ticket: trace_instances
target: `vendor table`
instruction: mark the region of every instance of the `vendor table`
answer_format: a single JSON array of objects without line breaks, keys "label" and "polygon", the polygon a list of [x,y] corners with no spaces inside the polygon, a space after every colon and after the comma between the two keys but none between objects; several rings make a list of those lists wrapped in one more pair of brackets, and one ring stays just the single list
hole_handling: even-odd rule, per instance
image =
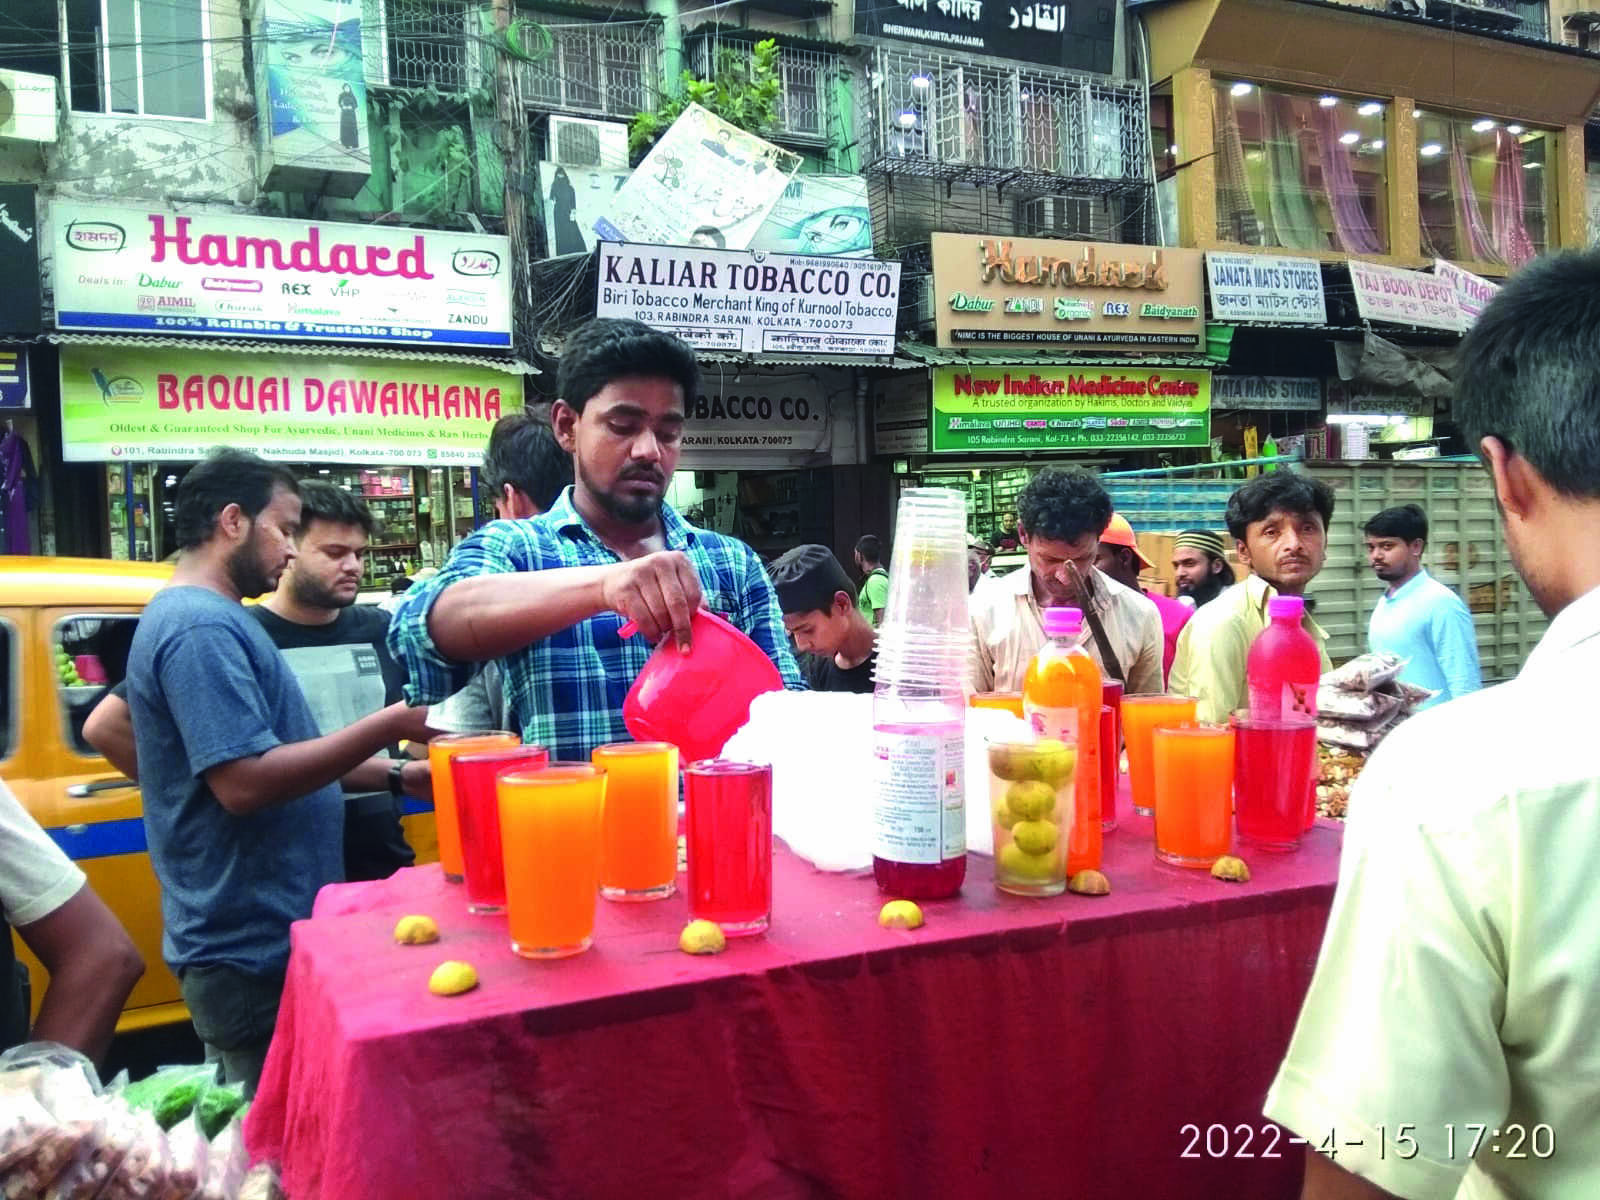
[{"label": "vendor table", "polygon": [[[245,1134],[253,1155],[279,1163],[292,1200],[535,1197],[638,1200],[725,1197],[956,1198],[1085,1195],[1172,1200],[1216,1196],[1289,1200],[1297,1196],[1305,1152],[1260,1113],[1307,987],[1332,897],[1342,832],[1323,821],[1295,856],[1245,852],[1255,877],[1238,886],[1155,862],[1150,821],[1134,817],[1123,795],[1122,828],[1105,839],[1110,897],[1015,898],[995,892],[990,859],[972,855],[961,897],[925,906],[928,924],[916,932],[881,930],[871,874],[823,875],[778,845],[772,930],[711,957],[688,957],[674,948],[686,914],[682,897],[649,904],[600,904],[594,949],[572,960],[529,962],[510,953],[503,917],[472,917],[436,865],[404,871],[387,881],[324,888],[312,919],[297,924],[279,1024]],[[470,960],[482,980],[476,991],[445,999],[427,992],[428,974],[444,959]],[[443,938],[431,946],[395,946],[391,928],[407,912],[435,916]]]}]

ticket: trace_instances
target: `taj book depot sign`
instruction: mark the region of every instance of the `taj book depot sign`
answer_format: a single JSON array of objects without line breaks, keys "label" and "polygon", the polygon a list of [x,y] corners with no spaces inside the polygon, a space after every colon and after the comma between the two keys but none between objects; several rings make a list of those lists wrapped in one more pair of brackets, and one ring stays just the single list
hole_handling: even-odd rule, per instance
[{"label": "taj book depot sign", "polygon": [[1033,239],[996,238],[937,232],[932,237],[936,338],[941,347],[1092,345],[1108,349],[1197,348],[1204,337],[1202,257],[1199,251]]},{"label": "taj book depot sign", "polygon": [[59,201],[52,205],[56,318],[60,329],[97,331],[498,348],[511,346],[509,242],[505,237],[211,214],[181,215],[139,207],[116,207]]},{"label": "taj book depot sign", "polygon": [[676,335],[697,348],[751,354],[888,355],[894,353],[900,263],[605,242],[600,249],[597,316],[633,319]]}]

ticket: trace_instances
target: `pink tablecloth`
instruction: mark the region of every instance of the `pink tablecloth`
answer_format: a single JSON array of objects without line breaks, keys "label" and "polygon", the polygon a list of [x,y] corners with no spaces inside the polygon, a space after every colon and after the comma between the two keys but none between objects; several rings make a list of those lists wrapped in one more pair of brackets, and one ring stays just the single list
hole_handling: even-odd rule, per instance
[{"label": "pink tablecloth", "polygon": [[[682,897],[647,905],[601,904],[594,950],[574,960],[530,963],[510,954],[503,918],[468,916],[461,892],[428,866],[380,882],[326,888],[311,920],[297,924],[279,1027],[246,1132],[252,1153],[279,1163],[292,1199],[791,1197],[1229,1196],[1284,1200],[1297,1196],[1304,1152],[1269,1130],[1259,1111],[1307,986],[1333,892],[1341,832],[1320,826],[1297,856],[1248,855],[1255,879],[1240,887],[1154,863],[1149,824],[1124,811],[1125,826],[1106,840],[1112,896],[1024,900],[996,893],[989,860],[973,856],[962,896],[927,906],[928,925],[916,932],[884,931],[874,922],[881,898],[869,877],[824,875],[778,848],[773,929],[716,957],[692,958],[674,950],[685,915]],[[459,998],[432,997],[425,985],[434,965],[451,957],[475,963],[482,986]],[[432,947],[396,947],[391,927],[407,911],[434,915],[444,938]],[[1206,1127],[1226,1127],[1227,1153],[1207,1153]]]}]

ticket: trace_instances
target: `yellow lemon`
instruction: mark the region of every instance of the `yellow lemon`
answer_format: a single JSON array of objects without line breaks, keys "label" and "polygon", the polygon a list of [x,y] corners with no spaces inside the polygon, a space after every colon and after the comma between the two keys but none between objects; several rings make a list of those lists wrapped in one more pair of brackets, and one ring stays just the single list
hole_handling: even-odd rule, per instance
[{"label": "yellow lemon", "polygon": [[439,928],[433,919],[424,915],[408,915],[401,918],[396,924],[393,935],[396,943],[407,945],[419,945],[432,943],[438,941],[440,936]]},{"label": "yellow lemon", "polygon": [[726,948],[726,936],[716,922],[700,919],[690,921],[680,934],[679,947],[685,953],[703,955],[719,953]]},{"label": "yellow lemon", "polygon": [[1017,824],[1020,819],[1003,800],[997,807],[994,815],[996,824],[1003,830],[1010,830]]},{"label": "yellow lemon", "polygon": [[996,778],[1009,782],[1023,781],[1031,778],[1032,762],[1032,752],[1029,747],[1004,744],[990,746],[988,751],[989,769]]},{"label": "yellow lemon", "polygon": [[1250,872],[1246,863],[1240,858],[1233,856],[1222,856],[1217,859],[1211,869],[1211,875],[1221,881],[1247,883],[1250,879]]},{"label": "yellow lemon", "polygon": [[1002,879],[1024,882],[1041,882],[1059,878],[1057,858],[1053,855],[1033,855],[1027,853],[1015,844],[1009,844],[1002,848],[996,860],[997,872]]},{"label": "yellow lemon", "polygon": [[1013,783],[1006,791],[1006,806],[1021,820],[1030,821],[1037,820],[1053,810],[1056,800],[1055,789],[1036,780]]},{"label": "yellow lemon", "polygon": [[1050,854],[1057,846],[1059,830],[1055,824],[1047,820],[1019,821],[1011,831],[1015,845],[1024,853],[1035,856]]},{"label": "yellow lemon", "polygon": [[1073,777],[1076,765],[1077,748],[1050,738],[1041,741],[1034,747],[1030,763],[1030,776],[1054,788],[1058,788]]},{"label": "yellow lemon", "polygon": [[1078,872],[1069,880],[1068,887],[1073,893],[1084,895],[1106,895],[1110,893],[1110,883],[1104,874],[1096,870],[1086,869]]},{"label": "yellow lemon", "polygon": [[881,908],[878,920],[880,925],[885,928],[906,929],[914,929],[924,925],[924,917],[921,909],[915,902],[904,900],[896,900],[885,903]]},{"label": "yellow lemon", "polygon": [[469,963],[451,960],[443,962],[433,971],[429,981],[429,991],[436,995],[445,996],[460,994],[471,990],[477,986],[478,978],[475,970]]}]

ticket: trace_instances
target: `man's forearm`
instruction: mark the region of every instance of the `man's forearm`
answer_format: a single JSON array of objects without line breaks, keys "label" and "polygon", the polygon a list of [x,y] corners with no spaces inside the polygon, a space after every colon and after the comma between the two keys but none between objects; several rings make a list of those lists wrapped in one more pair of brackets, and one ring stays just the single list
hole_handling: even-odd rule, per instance
[{"label": "man's forearm", "polygon": [[428,628],[436,649],[445,658],[459,662],[476,662],[503,657],[606,610],[601,587],[609,567],[573,567],[527,572],[488,575],[460,580],[445,587],[434,601],[428,617]]},{"label": "man's forearm", "polygon": [[388,778],[391,765],[398,762],[403,764],[405,760],[395,759],[380,755],[366,760],[344,775],[340,781],[344,791],[352,793],[372,793],[388,790]]},{"label": "man's forearm", "polygon": [[262,754],[224,764],[206,771],[206,779],[222,806],[235,815],[245,815],[310,793],[338,781],[386,746],[398,740],[409,710],[398,703],[362,719],[337,732],[305,741],[280,745]]}]

